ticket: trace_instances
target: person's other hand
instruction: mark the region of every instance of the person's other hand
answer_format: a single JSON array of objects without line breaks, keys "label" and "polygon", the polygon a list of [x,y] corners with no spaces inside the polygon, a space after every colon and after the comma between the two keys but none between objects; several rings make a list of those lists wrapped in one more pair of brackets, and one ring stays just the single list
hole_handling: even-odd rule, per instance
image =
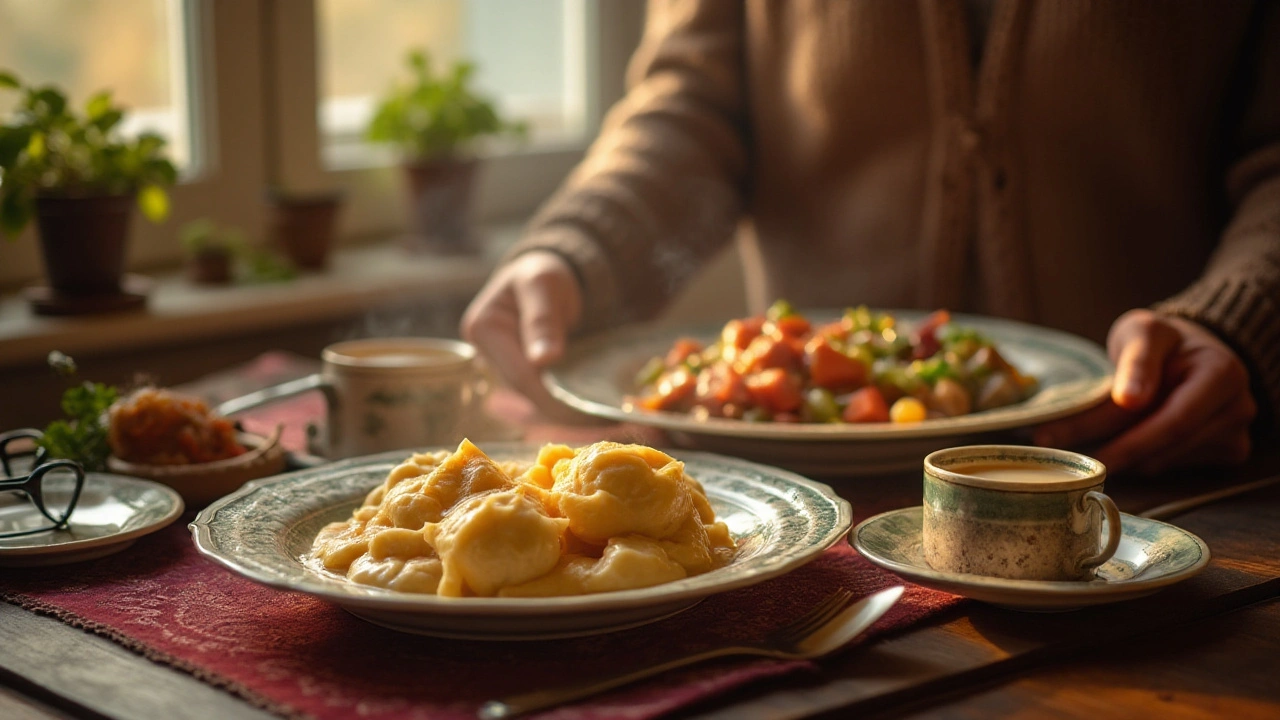
[{"label": "person's other hand", "polygon": [[580,319],[582,308],[582,293],[573,270],[564,259],[551,252],[533,251],[522,255],[498,269],[472,301],[462,318],[461,331],[464,339],[475,345],[507,383],[530,399],[546,416],[560,420],[581,419],[580,415],[555,400],[541,383],[541,369],[563,356],[567,335]]},{"label": "person's other hand", "polygon": [[1236,464],[1246,461],[1251,449],[1249,427],[1258,410],[1250,391],[1248,371],[1239,357],[1207,328],[1187,320],[1162,316],[1147,310],[1133,310],[1116,319],[1108,336],[1108,352],[1117,367],[1110,399],[1099,406],[1077,416],[1047,424],[1037,429],[1033,438],[1038,445],[1071,448],[1112,438],[1094,454],[1113,472],[1131,469],[1143,474],[1154,474],[1180,466]]}]

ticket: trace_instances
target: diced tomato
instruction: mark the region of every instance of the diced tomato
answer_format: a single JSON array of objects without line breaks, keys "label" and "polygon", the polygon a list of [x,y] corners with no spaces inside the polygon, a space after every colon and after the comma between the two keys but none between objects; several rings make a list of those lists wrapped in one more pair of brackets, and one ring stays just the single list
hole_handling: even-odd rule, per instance
[{"label": "diced tomato", "polygon": [[789,339],[778,340],[767,335],[760,335],[754,339],[748,347],[736,360],[734,369],[743,375],[774,368],[789,370],[797,369],[801,366],[802,348],[799,352]]},{"label": "diced tomato", "polygon": [[745,385],[753,403],[775,414],[797,411],[801,406],[803,399],[800,382],[783,368],[769,368],[745,377]]},{"label": "diced tomato", "polygon": [[810,340],[805,349],[806,357],[811,380],[817,386],[834,391],[850,390],[865,383],[867,375],[867,367],[861,362],[847,356],[834,348],[825,336],[817,336]]},{"label": "diced tomato", "polygon": [[669,367],[674,367],[682,363],[690,356],[700,352],[703,350],[702,344],[696,340],[689,338],[681,338],[674,343],[665,358],[665,364]]},{"label": "diced tomato", "polygon": [[750,398],[743,378],[726,364],[717,363],[703,369],[697,376],[696,398],[699,404],[713,411],[718,411],[726,404],[746,405]]},{"label": "diced tomato", "polygon": [[801,315],[790,315],[778,319],[772,323],[774,330],[783,337],[799,338],[807,334],[811,328],[810,322]]},{"label": "diced tomato", "polygon": [[846,317],[840,320],[817,327],[814,331],[814,335],[832,338],[836,338],[841,340],[845,339],[852,329],[852,323],[851,319]]},{"label": "diced tomato", "polygon": [[717,393],[716,398],[722,402],[743,405],[750,401],[750,396],[744,379],[730,368],[724,367],[726,380]]},{"label": "diced tomato", "polygon": [[937,330],[942,326],[950,322],[950,314],[946,309],[933,312],[916,328],[911,339],[913,348],[911,356],[915,359],[926,359],[937,353],[941,346],[937,336]]},{"label": "diced tomato", "polygon": [[888,405],[884,397],[875,386],[867,386],[853,393],[842,416],[845,422],[854,423],[879,422],[888,422],[890,418]]},{"label": "diced tomato", "polygon": [[685,400],[693,396],[697,383],[695,376],[685,368],[679,368],[663,376],[657,383],[657,392],[640,400],[641,407],[650,410],[671,410]]},{"label": "diced tomato", "polygon": [[722,331],[721,340],[725,346],[743,350],[762,332],[764,321],[763,317],[752,317],[739,320],[735,319],[728,322]]}]

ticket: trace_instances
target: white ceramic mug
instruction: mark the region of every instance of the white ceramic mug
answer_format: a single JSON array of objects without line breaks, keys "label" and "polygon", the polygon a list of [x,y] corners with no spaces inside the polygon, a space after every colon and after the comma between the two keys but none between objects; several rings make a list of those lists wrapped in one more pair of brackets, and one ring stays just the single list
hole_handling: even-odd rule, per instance
[{"label": "white ceramic mug", "polygon": [[324,392],[327,405],[327,420],[324,435],[312,438],[312,452],[331,459],[361,456],[386,451],[457,443],[460,431],[478,410],[489,384],[478,364],[476,348],[462,341],[436,338],[380,338],[340,342],[322,350],[322,372],[225,402],[217,409],[221,414],[228,415],[313,390]]},{"label": "white ceramic mug", "polygon": [[994,445],[948,448],[926,456],[924,463],[923,555],[934,570],[1016,579],[1065,581],[1084,579],[1115,554],[1121,537],[1121,517],[1113,501],[1102,492],[1107,469],[1099,461],[1081,454],[1049,448]]}]

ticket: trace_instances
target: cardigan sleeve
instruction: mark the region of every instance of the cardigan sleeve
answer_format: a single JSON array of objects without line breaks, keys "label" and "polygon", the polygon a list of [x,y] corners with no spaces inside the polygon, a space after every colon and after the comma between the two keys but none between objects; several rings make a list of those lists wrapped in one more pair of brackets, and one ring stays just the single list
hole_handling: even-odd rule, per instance
[{"label": "cardigan sleeve", "polygon": [[651,0],[644,35],[628,69],[628,92],[606,117],[602,131],[582,162],[538,212],[506,258],[539,249],[555,252],[572,264],[584,289],[583,331],[656,314],[707,258],[730,242],[742,211],[747,158],[743,65],[742,4],[739,0]]},{"label": "cardigan sleeve", "polygon": [[1237,350],[1250,368],[1263,417],[1275,418],[1280,407],[1280,11],[1275,3],[1264,3],[1253,50],[1257,57],[1246,65],[1251,75],[1248,85],[1251,95],[1241,120],[1234,155],[1239,158],[1227,171],[1226,186],[1234,211],[1202,276],[1183,292],[1155,306],[1158,311],[1191,319],[1216,331]]}]

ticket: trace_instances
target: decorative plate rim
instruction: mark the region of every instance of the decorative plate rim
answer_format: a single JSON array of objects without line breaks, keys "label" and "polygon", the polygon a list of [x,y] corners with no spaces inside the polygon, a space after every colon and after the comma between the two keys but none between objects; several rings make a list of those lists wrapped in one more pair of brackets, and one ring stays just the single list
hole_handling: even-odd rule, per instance
[{"label": "decorative plate rim", "polygon": [[[954,313],[951,318],[959,324],[978,324],[1052,341],[1099,374],[1072,383],[1050,386],[1072,392],[1064,398],[1048,400],[1045,404],[1035,404],[1035,399],[1002,408],[951,418],[940,418],[906,426],[889,423],[843,424],[749,422],[719,418],[696,419],[684,413],[646,411],[618,406],[578,395],[565,385],[560,376],[573,363],[632,339],[649,339],[657,335],[671,338],[711,336],[722,324],[677,325],[650,323],[607,331],[570,347],[561,361],[542,372],[542,383],[556,399],[586,414],[620,422],[629,422],[669,430],[717,436],[793,441],[861,441],[928,438],[1006,430],[1074,415],[1104,400],[1110,392],[1112,364],[1105,350],[1094,342],[1071,333],[1002,318]],[[928,313],[912,310],[878,310],[909,321],[924,317]],[[831,310],[800,311],[812,318],[832,317]]]},{"label": "decorative plate rim", "polygon": [[[103,547],[132,540],[162,529],[181,516],[185,509],[185,505],[179,493],[166,485],[152,480],[113,473],[91,472],[86,474],[86,484],[90,478],[108,478],[110,482],[141,485],[158,492],[169,500],[169,509],[165,514],[154,521],[138,527],[104,536],[42,545],[0,546],[0,557],[18,557],[70,553],[94,547]],[[159,502],[153,507],[160,507]]]},{"label": "decorative plate rim", "polygon": [[[824,551],[847,538],[852,522],[852,506],[828,485],[776,467],[712,453],[662,449],[685,463],[713,462],[757,472],[787,484],[807,488],[815,500],[820,499],[836,514],[832,525],[803,547],[789,548],[781,555],[748,558],[744,566],[730,566],[677,581],[642,588],[593,594],[539,598],[444,598],[434,595],[406,593],[328,579],[312,572],[305,582],[245,565],[242,560],[222,554],[214,538],[218,512],[278,484],[302,482],[310,476],[393,466],[404,459],[407,451],[396,451],[347,460],[254,481],[202,509],[188,526],[197,549],[205,557],[247,578],[269,586],[304,593],[345,606],[375,610],[443,615],[528,616],[604,611],[695,600],[755,584],[785,574],[817,558]],[[541,444],[518,443],[486,443],[482,449],[497,456],[500,451],[528,451],[532,458]],[[715,483],[702,482],[709,490]]]},{"label": "decorative plate rim", "polygon": [[922,510],[922,506],[912,506],[877,514],[857,524],[850,532],[850,541],[855,550],[874,564],[910,579],[918,578],[955,587],[968,587],[1014,592],[1024,596],[1078,596],[1119,595],[1146,590],[1155,590],[1181,581],[1197,574],[1206,567],[1211,558],[1210,549],[1202,539],[1181,527],[1157,520],[1121,513],[1122,524],[1127,520],[1167,527],[1193,542],[1199,548],[1200,556],[1196,561],[1183,568],[1159,577],[1122,579],[1109,582],[1028,580],[1001,578],[965,573],[952,573],[912,564],[902,563],[880,555],[864,547],[861,537],[863,530],[890,517]]}]

